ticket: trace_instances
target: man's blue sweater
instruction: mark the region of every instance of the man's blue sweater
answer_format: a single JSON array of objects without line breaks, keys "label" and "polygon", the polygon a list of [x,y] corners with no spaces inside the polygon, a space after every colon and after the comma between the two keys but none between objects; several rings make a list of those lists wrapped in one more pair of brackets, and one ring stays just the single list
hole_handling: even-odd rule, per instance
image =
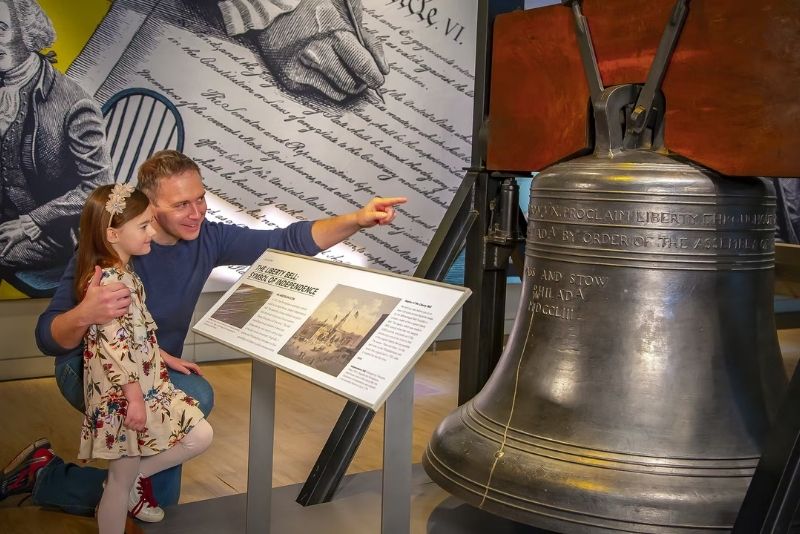
[{"label": "man's blue sweater", "polygon": [[[222,265],[250,265],[268,248],[314,256],[321,251],[311,236],[311,222],[297,222],[283,229],[269,230],[256,230],[218,223],[204,221],[197,239],[189,241],[179,240],[175,245],[165,246],[153,242],[149,255],[133,257],[133,268],[143,282],[146,293],[146,304],[158,327],[157,336],[159,344],[169,354],[180,358],[195,307],[207,278],[215,267]],[[67,351],[55,342],[51,333],[51,323],[56,316],[73,308],[77,303],[73,288],[75,261],[74,256],[68,265],[50,305],[40,316],[36,328],[36,343],[42,352],[60,359],[82,354],[83,346]]]}]

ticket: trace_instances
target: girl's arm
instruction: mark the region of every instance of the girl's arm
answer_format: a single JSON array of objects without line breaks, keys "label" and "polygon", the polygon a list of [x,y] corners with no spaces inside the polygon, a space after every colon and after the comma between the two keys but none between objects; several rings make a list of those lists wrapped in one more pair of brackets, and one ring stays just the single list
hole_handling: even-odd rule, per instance
[{"label": "girl's arm", "polygon": [[[136,339],[134,317],[139,317],[134,308],[143,306],[135,291],[135,285],[130,273],[116,269],[106,270],[107,277],[103,278],[101,288],[115,282],[121,283],[131,294],[131,307],[121,318],[115,318],[97,327],[96,338],[97,342],[96,351],[104,371],[110,381],[119,386],[127,400],[128,405],[123,424],[127,428],[137,431],[144,431],[146,424],[146,409],[139,379],[140,362],[147,358],[151,358],[155,355],[146,352],[147,347]],[[88,395],[93,389],[90,387],[86,390]]]},{"label": "girl's arm", "polygon": [[161,356],[165,364],[171,369],[186,375],[193,373],[202,376],[202,373],[199,367],[196,363],[184,360],[171,355],[159,347]]},{"label": "girl's arm", "polygon": [[128,401],[127,412],[123,424],[126,428],[140,432],[144,431],[146,426],[146,409],[140,384],[137,382],[131,382],[121,386],[124,395]]}]

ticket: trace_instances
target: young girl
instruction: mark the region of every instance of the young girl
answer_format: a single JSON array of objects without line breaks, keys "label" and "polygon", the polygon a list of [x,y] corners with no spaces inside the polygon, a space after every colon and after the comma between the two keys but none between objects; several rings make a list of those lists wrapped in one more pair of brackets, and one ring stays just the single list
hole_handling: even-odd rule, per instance
[{"label": "young girl", "polygon": [[213,433],[194,399],[172,386],[155,337],[156,326],[145,305],[145,294],[141,281],[129,266],[130,256],[148,254],[154,230],[151,225],[152,213],[147,196],[127,185],[118,184],[98,187],[89,197],[81,215],[75,290],[79,301],[83,298],[97,265],[102,268],[101,285],[120,281],[131,290],[131,303],[127,314],[106,324],[91,326],[84,339],[84,390],[86,411],[81,433],[80,459],[101,458],[110,460],[107,480],[97,513],[100,534],[120,534],[124,531],[127,512],[144,521],[160,521],[164,514],[153,497],[148,476],[182,463],[204,451],[210,444]]}]

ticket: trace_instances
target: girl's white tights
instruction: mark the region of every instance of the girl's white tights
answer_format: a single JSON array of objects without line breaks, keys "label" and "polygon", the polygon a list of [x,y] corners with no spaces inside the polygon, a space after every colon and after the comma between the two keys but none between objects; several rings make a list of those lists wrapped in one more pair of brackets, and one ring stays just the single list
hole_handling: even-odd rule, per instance
[{"label": "girl's white tights", "polygon": [[155,455],[143,457],[135,456],[120,457],[109,462],[108,475],[105,488],[98,508],[97,517],[100,534],[120,534],[124,532],[126,516],[128,511],[129,494],[138,474],[149,477],[163,470],[183,463],[205,451],[212,441],[213,431],[209,423],[202,418],[185,437],[170,448]]}]

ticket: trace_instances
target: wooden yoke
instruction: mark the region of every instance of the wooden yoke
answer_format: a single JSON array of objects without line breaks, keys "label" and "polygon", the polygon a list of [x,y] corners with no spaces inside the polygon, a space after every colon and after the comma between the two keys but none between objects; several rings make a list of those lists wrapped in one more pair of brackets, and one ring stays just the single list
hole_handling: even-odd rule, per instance
[{"label": "wooden yoke", "polygon": [[[665,143],[669,150],[727,175],[800,176],[800,2],[793,0],[692,0],[689,13],[662,86],[666,99]],[[572,12],[559,4],[542,8],[499,15],[495,21],[489,115],[488,169],[499,171],[536,171],[588,148],[589,93],[574,32]],[[604,86],[644,82],[674,4],[675,0],[583,0],[583,12],[588,21]]]}]

